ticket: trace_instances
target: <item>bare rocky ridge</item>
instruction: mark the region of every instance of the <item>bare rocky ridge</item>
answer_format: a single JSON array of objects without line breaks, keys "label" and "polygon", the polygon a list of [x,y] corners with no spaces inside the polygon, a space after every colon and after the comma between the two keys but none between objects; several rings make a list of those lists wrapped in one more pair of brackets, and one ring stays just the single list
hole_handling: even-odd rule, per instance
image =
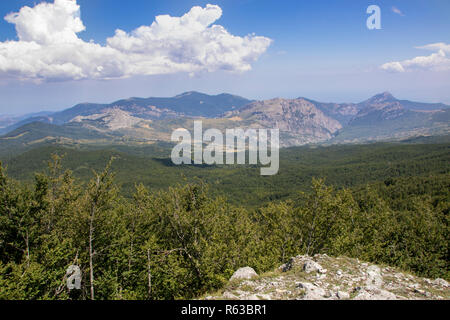
[{"label": "bare rocky ridge", "polygon": [[327,116],[308,100],[302,99],[282,99],[278,98],[276,99],[254,102],[239,110],[227,114],[226,117],[238,119],[256,124],[260,127],[267,128],[278,128],[282,136],[282,145],[298,145],[307,143],[324,141],[330,139],[338,130],[342,129],[342,125],[336,120]]},{"label": "bare rocky ridge", "polygon": [[97,121],[97,123],[102,125],[110,130],[115,130],[132,127],[138,123],[142,121],[142,119],[133,116],[129,113],[118,108],[112,108],[110,109],[103,110],[103,113],[86,116],[78,116],[71,120],[72,123],[77,123],[93,121]]},{"label": "bare rocky ridge", "polygon": [[307,101],[313,104],[327,116],[337,120],[344,126],[357,115],[360,109],[360,105],[353,103],[327,103],[319,102],[305,98],[297,98],[302,99]]},{"label": "bare rocky ridge", "polygon": [[[384,266],[379,266],[344,257],[334,258],[324,255],[315,255],[314,257],[302,256],[291,258],[289,262],[281,266],[273,272],[258,276],[237,278],[233,277],[224,289],[214,294],[208,295],[203,299],[210,300],[404,300],[408,299],[433,300],[450,299],[450,286],[448,282],[442,279],[432,280],[418,277],[399,271],[395,268]],[[243,272],[238,270],[237,274]]]}]

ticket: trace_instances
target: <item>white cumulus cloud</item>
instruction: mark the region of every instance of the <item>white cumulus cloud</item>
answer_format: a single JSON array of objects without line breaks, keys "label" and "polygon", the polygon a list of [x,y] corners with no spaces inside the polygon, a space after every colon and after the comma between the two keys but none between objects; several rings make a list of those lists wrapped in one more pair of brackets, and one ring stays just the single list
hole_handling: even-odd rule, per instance
[{"label": "white cumulus cloud", "polygon": [[391,72],[403,72],[415,70],[447,71],[450,70],[450,59],[447,55],[450,51],[450,45],[443,43],[435,43],[422,46],[416,48],[423,49],[432,51],[436,51],[430,55],[426,56],[419,56],[412,59],[402,61],[398,61],[386,63],[381,66],[381,69]]},{"label": "white cumulus cloud", "polygon": [[397,7],[393,6],[392,8],[392,12],[393,12],[401,16],[404,16],[403,12],[399,9]]},{"label": "white cumulus cloud", "polygon": [[433,51],[437,51],[441,50],[447,53],[450,53],[450,44],[446,44],[441,42],[441,43],[428,44],[428,45],[416,47],[419,49],[423,49]]},{"label": "white cumulus cloud", "polygon": [[207,4],[204,8],[196,6],[182,17],[172,17],[168,15],[157,16],[151,25],[141,27],[129,33],[122,30],[115,30],[115,36],[108,38],[105,46],[92,42],[86,42],[77,35],[86,29],[80,17],[80,7],[75,0],[56,0],[52,3],[43,2],[32,7],[22,7],[19,12],[9,14],[4,18],[8,22],[14,24],[17,32],[18,40],[0,42],[0,77],[37,80],[57,81],[66,80],[123,78],[135,75],[152,75],[182,72],[193,73],[208,71],[226,70],[236,72],[243,72],[251,70],[251,66],[267,49],[271,45],[272,39],[251,34],[244,37],[232,35],[222,26],[213,24],[223,15],[220,6]]}]

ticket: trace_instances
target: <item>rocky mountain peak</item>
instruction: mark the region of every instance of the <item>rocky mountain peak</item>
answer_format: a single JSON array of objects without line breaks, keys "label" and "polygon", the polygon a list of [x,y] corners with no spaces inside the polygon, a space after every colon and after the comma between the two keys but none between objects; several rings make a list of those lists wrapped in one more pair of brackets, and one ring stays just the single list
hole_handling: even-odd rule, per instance
[{"label": "rocky mountain peak", "polygon": [[367,101],[370,101],[372,103],[393,102],[398,100],[389,92],[384,92],[374,96]]},{"label": "rocky mountain peak", "polygon": [[404,115],[407,111],[404,107],[399,100],[398,100],[388,92],[383,92],[385,93],[378,94],[367,100],[363,102],[358,105],[360,111],[358,113],[354,119],[352,119],[351,124],[359,121],[362,119],[367,122],[372,124],[378,121],[380,121],[399,118]]}]

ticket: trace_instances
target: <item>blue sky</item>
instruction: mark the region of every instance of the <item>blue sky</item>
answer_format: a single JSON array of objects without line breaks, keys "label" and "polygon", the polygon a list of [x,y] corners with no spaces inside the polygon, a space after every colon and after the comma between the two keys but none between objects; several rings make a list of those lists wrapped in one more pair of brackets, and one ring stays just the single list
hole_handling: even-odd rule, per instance
[{"label": "blue sky", "polygon": [[[252,70],[245,70],[247,57],[231,65],[222,66],[216,63],[204,70],[192,72],[175,71],[168,74],[147,74],[136,72],[127,74],[125,79],[90,74],[79,78],[63,75],[45,77],[46,73],[39,74],[39,79],[17,79],[16,65],[2,74],[0,57],[0,114],[14,114],[44,110],[60,110],[81,102],[108,102],[131,96],[170,96],[186,91],[195,90],[213,94],[227,92],[255,99],[266,99],[280,96],[290,98],[303,96],[322,101],[357,102],[379,92],[390,91],[399,98],[424,101],[450,103],[450,69],[448,64],[450,36],[450,0],[439,0],[357,1],[353,0],[327,1],[321,0],[311,1],[227,0],[223,1],[147,0],[116,1],[112,0],[77,0],[81,10],[81,18],[86,30],[78,33],[78,37],[86,42],[92,41],[102,46],[107,46],[107,38],[114,37],[116,28],[129,32],[139,27],[151,25],[156,16],[167,14],[177,18],[190,11],[193,6],[205,7],[209,3],[220,6],[223,13],[214,24],[223,26],[230,35],[242,37],[252,33],[273,41],[266,49],[252,52],[252,56],[257,56],[257,60],[250,63]],[[382,30],[368,30],[366,26],[366,8],[372,4],[379,5],[382,15]],[[32,6],[43,1],[9,0],[0,2],[0,13],[2,17],[25,6]],[[14,25],[2,19],[0,23],[0,42],[19,41]],[[384,70],[380,67],[391,62],[398,62],[404,72],[392,72],[395,68],[388,64]],[[434,54],[438,56],[429,58],[431,62],[407,61],[420,56],[428,57]],[[437,43],[442,45],[424,49],[416,48]],[[230,72],[223,69],[235,69],[240,72]],[[255,41],[253,46],[264,45]]]}]

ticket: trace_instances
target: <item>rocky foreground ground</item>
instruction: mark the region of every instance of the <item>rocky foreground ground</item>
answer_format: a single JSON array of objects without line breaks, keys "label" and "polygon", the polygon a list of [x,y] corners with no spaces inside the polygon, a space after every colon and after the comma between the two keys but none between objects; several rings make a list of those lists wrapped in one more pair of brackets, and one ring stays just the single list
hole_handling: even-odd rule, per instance
[{"label": "rocky foreground ground", "polygon": [[406,299],[437,300],[450,300],[450,284],[442,278],[433,280],[417,277],[400,271],[391,267],[374,265],[345,257],[333,258],[326,255],[315,255],[314,257],[304,256],[293,257],[287,264],[281,266],[273,272],[259,276],[251,267],[238,269],[225,287],[218,292],[205,296],[205,300],[402,300]]}]

